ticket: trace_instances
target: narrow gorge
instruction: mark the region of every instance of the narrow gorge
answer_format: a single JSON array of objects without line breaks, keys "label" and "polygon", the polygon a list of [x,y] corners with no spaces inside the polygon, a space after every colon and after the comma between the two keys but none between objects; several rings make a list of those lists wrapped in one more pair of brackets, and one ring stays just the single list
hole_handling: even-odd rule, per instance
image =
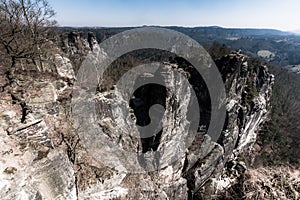
[{"label": "narrow gorge", "polygon": [[[251,153],[262,123],[268,119],[274,77],[268,70],[267,64],[240,51],[233,51],[214,60],[222,76],[226,92],[226,120],[220,137],[216,143],[206,134],[211,114],[210,99],[205,83],[197,74],[189,62],[175,56],[156,52],[165,71],[154,71],[164,77],[166,85],[178,91],[185,90],[183,80],[175,77],[171,69],[177,71],[193,85],[200,105],[201,120],[195,138],[187,149],[179,146],[177,160],[157,171],[151,170],[144,173],[133,173],[128,170],[129,163],[141,163],[138,159],[152,159],[155,151],[163,149],[160,159],[149,166],[140,165],[140,169],[154,169],[161,160],[171,161],[173,152],[169,152],[167,147],[172,140],[178,141],[188,130],[183,122],[187,115],[186,111],[190,100],[189,95],[178,101],[167,89],[157,85],[147,85],[136,91],[129,101],[122,99],[114,85],[116,78],[106,79],[93,98],[96,102],[97,124],[105,133],[105,138],[127,150],[135,153],[135,157],[116,161],[112,160],[112,165],[108,166],[98,160],[114,158],[109,154],[101,155],[101,149],[96,149],[92,156],[78,134],[80,124],[72,119],[71,106],[76,75],[84,58],[88,53],[100,51],[97,39],[91,32],[86,37],[77,31],[60,35],[57,49],[49,58],[55,70],[41,72],[25,70],[21,68],[16,72],[13,81],[8,81],[4,71],[0,71],[1,88],[0,119],[0,155],[0,199],[73,199],[204,199],[207,192],[225,189],[236,183],[247,169],[247,165],[240,159],[240,155],[246,152],[251,162]],[[155,104],[159,104],[165,109],[166,117],[162,117],[163,128],[150,138],[139,140],[123,133],[136,131],[135,125],[150,124],[149,108]],[[134,66],[140,64],[140,60],[156,61],[156,57],[148,57],[134,52],[113,65]],[[120,109],[116,105],[126,105],[130,112]],[[139,78],[151,79],[150,75],[145,74]],[[127,123],[130,117],[136,124]],[[98,135],[88,136],[97,139]],[[175,130],[174,125],[181,127]],[[175,109],[180,108],[180,112]]]}]

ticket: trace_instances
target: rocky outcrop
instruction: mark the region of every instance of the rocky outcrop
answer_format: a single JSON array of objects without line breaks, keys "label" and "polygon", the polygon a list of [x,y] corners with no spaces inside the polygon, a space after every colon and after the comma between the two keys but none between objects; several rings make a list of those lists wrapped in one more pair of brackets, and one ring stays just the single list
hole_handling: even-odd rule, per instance
[{"label": "rocky outcrop", "polygon": [[[234,52],[216,61],[226,86],[227,95],[227,117],[223,133],[217,143],[213,142],[205,133],[205,129],[197,134],[193,143],[189,148],[181,147],[176,148],[177,152],[177,161],[169,165],[161,167],[160,163],[171,163],[163,159],[171,159],[174,154],[174,148],[166,148],[173,139],[188,132],[184,123],[187,111],[181,113],[174,110],[174,105],[187,105],[190,98],[187,91],[186,99],[174,100],[170,91],[163,95],[162,89],[150,85],[140,90],[144,91],[134,95],[132,108],[136,122],[141,124],[148,119],[142,114],[144,109],[149,109],[151,105],[160,102],[166,109],[167,117],[163,118],[164,130],[150,139],[140,141],[133,139],[132,135],[138,134],[137,130],[127,120],[130,114],[126,110],[120,110],[118,105],[128,104],[126,99],[122,99],[117,89],[98,94],[95,98],[100,100],[95,107],[99,107],[98,118],[98,123],[107,136],[101,139],[98,135],[99,141],[111,141],[114,145],[123,147],[136,153],[136,157],[131,157],[127,155],[123,158],[110,153],[104,153],[111,159],[119,162],[110,163],[113,168],[118,169],[116,173],[126,173],[126,179],[131,179],[132,175],[128,173],[133,165],[140,165],[141,169],[145,168],[145,180],[150,175],[151,179],[149,180],[156,190],[152,189],[148,197],[158,196],[171,199],[175,198],[186,199],[195,197],[195,193],[209,180],[222,174],[226,168],[226,163],[236,163],[236,159],[240,152],[251,149],[256,139],[256,132],[266,117],[268,112],[267,108],[269,104],[274,78],[268,71],[267,67],[260,62],[239,52]],[[194,79],[193,70],[179,62],[171,63],[165,62],[166,71],[154,72],[164,76],[165,84],[176,91],[184,90],[183,79],[175,79],[172,71],[167,69],[175,68],[179,71],[184,71],[185,78]],[[129,191],[125,194],[121,192],[119,198],[143,198],[143,189],[139,187],[139,192],[130,192],[135,190],[127,186],[121,191]],[[205,92],[199,90],[197,95],[203,97],[202,101],[208,100]],[[157,158],[153,152],[159,152],[160,157],[157,163],[149,164]],[[237,163],[238,167],[242,171],[246,170],[244,163]],[[140,154],[145,161],[146,166],[137,161]],[[132,185],[139,185],[142,180],[134,179]],[[150,75],[146,74],[140,78],[151,79]],[[102,144],[93,146],[91,151],[97,151],[96,147]],[[172,129],[174,124],[183,129]],[[160,171],[151,171],[160,166]],[[101,151],[95,155],[101,156]],[[213,179],[216,185],[217,179]],[[92,187],[99,187],[98,184]],[[156,141],[156,137],[160,139]]]},{"label": "rocky outcrop", "polygon": [[56,54],[54,57],[54,63],[57,70],[57,72],[59,76],[67,78],[73,80],[71,79],[75,79],[75,76],[73,67],[70,60],[68,58],[64,57],[59,54]]},{"label": "rocky outcrop", "polygon": [[[57,123],[58,119],[55,106],[57,102],[57,91],[52,85],[48,79],[46,83],[42,84],[36,78],[30,86],[18,85],[12,88],[7,88],[1,93],[0,120],[1,125],[0,132],[1,157],[0,162],[0,199],[76,199],[76,193],[75,174],[70,161],[67,155],[63,149],[55,148],[53,142],[50,129],[54,124],[50,123],[48,118],[53,117]],[[23,101],[27,108],[24,115],[24,108],[18,104]],[[23,89],[25,94],[30,96],[22,96]]]},{"label": "rocky outcrop", "polygon": [[[57,74],[29,72],[17,73],[16,84],[5,87],[1,94],[0,142],[1,146],[0,173],[0,199],[189,199],[196,199],[196,194],[210,180],[220,187],[227,179],[218,178],[228,169],[228,163],[234,163],[240,170],[244,170],[244,165],[236,161],[238,154],[246,149],[251,149],[256,139],[256,132],[267,115],[274,77],[269,73],[267,67],[261,63],[254,64],[253,59],[239,52],[234,52],[216,61],[225,84],[227,95],[227,116],[223,131],[217,143],[213,141],[206,133],[206,120],[201,124],[194,139],[188,147],[178,145],[173,141],[180,141],[188,131],[186,113],[190,98],[189,91],[184,99],[176,99],[171,93],[151,86],[136,94],[132,104],[122,97],[117,89],[99,92],[91,98],[96,100],[97,120],[96,125],[105,133],[104,140],[95,141],[95,146],[104,141],[118,146],[131,152],[130,157],[123,157],[117,156],[104,149],[98,148],[93,152],[77,134],[82,125],[72,121],[70,117],[71,94],[74,80],[74,72],[68,59],[64,56],[55,55]],[[141,106],[148,109],[153,103],[159,103],[163,105],[167,114],[162,118],[163,130],[148,140],[140,140],[131,136],[140,134],[134,123],[129,123],[129,118],[136,122],[147,121],[147,117],[139,116],[140,112],[136,107]],[[178,91],[188,91],[182,78],[176,78],[171,69],[175,69],[180,72],[182,76],[191,80],[195,78],[191,66],[184,66],[178,62],[164,62],[165,71],[155,71],[163,76],[167,86]],[[77,54],[85,54],[89,51],[99,51],[95,38],[90,35],[89,40],[83,40],[77,33],[72,33],[65,41],[65,52],[78,63]],[[202,90],[196,90],[197,96],[201,96],[203,102],[208,96]],[[138,174],[133,173],[129,168],[134,165],[140,170]],[[204,108],[200,108],[205,117],[209,118],[209,111]],[[176,159],[172,160],[174,144],[177,148]],[[128,112],[119,108],[121,104],[127,108]],[[141,159],[154,161],[141,163]],[[142,78],[149,78],[148,74]],[[151,100],[151,95],[156,96]],[[154,153],[159,151],[159,156]],[[107,165],[107,160],[112,164]]]},{"label": "rocky outcrop", "polygon": [[269,111],[271,94],[272,94],[272,87],[274,83],[274,76],[268,72],[268,68],[258,60],[247,56],[237,52],[218,59],[216,62],[223,76],[223,80],[226,82],[227,98],[227,118],[223,133],[218,142],[222,147],[224,151],[222,161],[223,169],[220,171],[222,176],[215,176],[203,187],[199,190],[205,195],[200,195],[202,199],[206,199],[207,190],[216,191],[221,191],[228,188],[237,182],[238,177],[245,172],[247,168],[245,163],[239,159],[239,154],[244,153],[250,157],[246,160],[251,162],[254,158],[254,154],[251,154],[254,143],[255,144],[260,125],[267,119]]}]

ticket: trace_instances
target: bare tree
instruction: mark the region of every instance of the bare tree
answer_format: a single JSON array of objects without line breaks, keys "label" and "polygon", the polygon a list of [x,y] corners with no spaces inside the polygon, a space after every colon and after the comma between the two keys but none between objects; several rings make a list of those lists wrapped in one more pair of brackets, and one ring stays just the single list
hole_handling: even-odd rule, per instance
[{"label": "bare tree", "polygon": [[13,72],[16,67],[17,62],[22,62],[24,61],[33,63],[39,71],[41,68],[41,60],[43,56],[47,42],[48,28],[55,25],[57,21],[53,20],[55,13],[46,0],[0,0],[0,44],[4,48],[7,55],[11,61],[11,71]]}]

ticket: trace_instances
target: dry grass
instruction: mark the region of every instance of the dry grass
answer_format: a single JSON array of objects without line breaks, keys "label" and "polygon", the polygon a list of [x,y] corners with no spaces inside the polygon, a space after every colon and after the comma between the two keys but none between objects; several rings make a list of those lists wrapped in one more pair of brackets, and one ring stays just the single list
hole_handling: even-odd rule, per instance
[{"label": "dry grass", "polygon": [[300,168],[296,169],[288,166],[278,166],[274,167],[263,167],[255,169],[248,169],[248,179],[244,181],[243,186],[244,196],[245,199],[294,199],[296,200],[300,198]]},{"label": "dry grass", "polygon": [[199,192],[194,199],[209,200],[218,200],[222,199],[233,200],[239,199],[248,200],[300,200],[300,167],[296,168],[291,166],[283,165],[282,166],[262,167],[256,168],[252,168],[248,169],[245,173],[240,175],[236,177],[236,181],[233,181],[229,187],[221,188],[216,188],[216,185],[212,182],[207,183]]}]

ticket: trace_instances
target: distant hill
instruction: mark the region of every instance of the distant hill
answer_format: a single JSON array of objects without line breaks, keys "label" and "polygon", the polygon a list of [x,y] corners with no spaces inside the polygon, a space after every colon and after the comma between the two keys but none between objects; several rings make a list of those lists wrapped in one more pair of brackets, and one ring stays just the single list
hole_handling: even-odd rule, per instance
[{"label": "distant hill", "polygon": [[[225,28],[217,26],[197,27],[192,27],[170,26],[162,26],[163,28],[167,28],[175,30],[182,32],[189,32],[187,33],[193,32],[199,34],[205,34],[214,35],[222,37],[236,37],[255,36],[272,35],[283,36],[291,35],[295,34],[291,32],[287,32],[274,29],[269,29],[247,28]],[[70,30],[71,29],[79,29],[100,30],[105,30],[118,31],[116,32],[127,30],[134,28],[139,28],[137,27],[81,27],[77,28],[71,27],[60,27],[60,29]],[[159,27],[161,26],[156,26]]]},{"label": "distant hill", "polygon": [[[186,27],[170,26],[168,27],[163,27],[184,33],[197,41],[203,45],[209,45],[216,41],[222,44],[226,44],[230,48],[234,50],[238,50],[240,49],[250,54],[258,56],[258,52],[270,52],[273,56],[266,59],[272,63],[276,64],[282,67],[285,67],[291,65],[300,65],[300,36],[294,33],[271,29],[253,29],[249,28],[245,29],[241,28],[224,28],[216,26],[204,27]],[[87,36],[89,32],[93,32],[99,43],[111,36],[126,30],[132,29],[138,27],[115,27],[111,28],[107,27],[83,27],[79,28],[67,27],[58,27],[59,30],[67,32],[77,31]]]},{"label": "distant hill", "polygon": [[196,27],[192,28],[180,27],[167,27],[169,28],[180,31],[181,32],[189,32],[191,31],[200,34],[204,34],[213,35],[226,38],[227,37],[237,37],[256,36],[265,36],[267,35],[272,36],[276,35],[279,36],[283,36],[292,35],[292,33],[273,29],[265,29],[245,28],[247,29],[239,28],[226,28],[215,26],[211,26],[207,27]]}]

